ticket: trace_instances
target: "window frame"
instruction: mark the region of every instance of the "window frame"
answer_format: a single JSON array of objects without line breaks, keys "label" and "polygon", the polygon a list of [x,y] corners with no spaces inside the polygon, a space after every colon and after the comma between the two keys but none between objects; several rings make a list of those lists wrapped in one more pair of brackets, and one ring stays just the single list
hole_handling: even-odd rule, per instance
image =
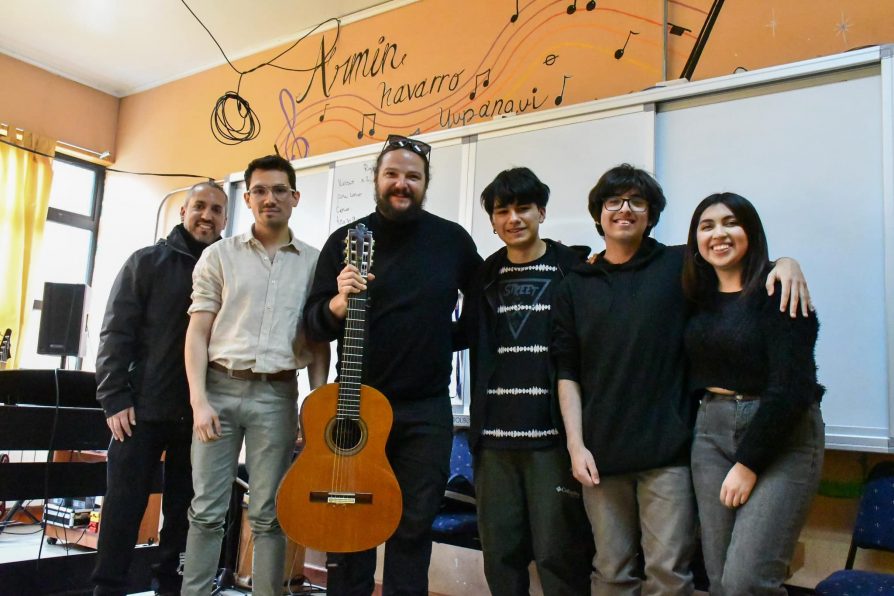
[{"label": "window frame", "polygon": [[101,215],[106,173],[106,167],[64,154],[57,153],[53,159],[92,171],[94,175],[94,185],[92,201],[92,212],[89,216],[52,207],[48,208],[46,221],[91,231],[91,243],[86,266],[85,277],[85,284],[92,287],[96,256],[99,222]]}]

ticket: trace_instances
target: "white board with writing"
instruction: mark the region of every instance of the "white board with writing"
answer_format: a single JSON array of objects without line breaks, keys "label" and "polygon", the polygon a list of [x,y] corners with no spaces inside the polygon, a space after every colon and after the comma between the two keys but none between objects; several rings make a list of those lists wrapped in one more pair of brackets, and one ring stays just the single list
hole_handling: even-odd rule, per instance
[{"label": "white board with writing", "polygon": [[[374,173],[375,157],[336,163],[332,191],[332,206],[329,217],[329,230],[331,231],[367,215],[375,209],[374,190]],[[426,196],[425,210],[453,221],[458,221],[459,215],[462,153],[462,145],[458,142],[433,147],[431,158],[431,180]]]}]

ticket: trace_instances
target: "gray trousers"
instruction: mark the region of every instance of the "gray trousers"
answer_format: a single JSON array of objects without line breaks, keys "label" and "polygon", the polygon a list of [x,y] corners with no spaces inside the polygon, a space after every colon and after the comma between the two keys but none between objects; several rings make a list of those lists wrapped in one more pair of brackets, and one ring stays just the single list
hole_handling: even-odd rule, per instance
[{"label": "gray trousers", "polygon": [[480,449],[475,459],[475,478],[479,533],[482,541],[485,576],[492,596],[516,596],[529,594],[529,562],[535,561],[545,596],[581,596],[589,593],[592,551],[592,539],[581,498],[581,486],[570,473],[570,460],[564,445],[544,449]]},{"label": "gray trousers", "polygon": [[[600,484],[583,489],[584,504],[591,524],[596,546],[591,592],[594,596],[691,595],[694,587],[690,564],[694,548],[695,530],[695,503],[689,467],[673,466],[601,478]],[[637,575],[637,558],[640,545],[643,551],[645,580]]]},{"label": "gray trousers", "polygon": [[734,462],[738,445],[761,401],[738,401],[734,399],[712,398],[703,400],[698,413],[692,456],[692,470],[701,523],[704,558],[712,595],[785,595],[786,591],[782,586],[801,530],[806,520],[810,504],[819,484],[824,454],[824,426],[818,405],[812,405],[792,431],[786,447],[760,476],[746,504],[735,509],[724,507],[719,498],[722,483]]},{"label": "gray trousers", "polygon": [[249,495],[248,517],[254,540],[252,580],[252,594],[271,596],[282,593],[285,552],[285,538],[276,517],[275,498],[279,483],[291,461],[297,433],[297,381],[262,382],[233,379],[211,368],[207,373],[207,391],[209,402],[220,418],[222,434],[218,440],[204,443],[193,436],[191,455],[192,459],[194,497],[188,512],[190,526],[187,541],[182,592],[183,596],[206,596],[211,592],[213,579],[217,570],[232,485],[236,476],[240,451],[244,439],[250,488]]}]

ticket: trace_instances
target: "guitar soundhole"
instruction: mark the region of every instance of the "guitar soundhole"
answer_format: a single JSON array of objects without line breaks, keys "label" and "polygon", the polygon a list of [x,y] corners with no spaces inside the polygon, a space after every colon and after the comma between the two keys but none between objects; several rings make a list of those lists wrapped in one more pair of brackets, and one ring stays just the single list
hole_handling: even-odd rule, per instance
[{"label": "guitar soundhole", "polygon": [[366,427],[362,420],[332,418],[327,426],[326,441],[329,446],[334,452],[345,455],[351,455],[360,451],[364,446],[366,439]]}]

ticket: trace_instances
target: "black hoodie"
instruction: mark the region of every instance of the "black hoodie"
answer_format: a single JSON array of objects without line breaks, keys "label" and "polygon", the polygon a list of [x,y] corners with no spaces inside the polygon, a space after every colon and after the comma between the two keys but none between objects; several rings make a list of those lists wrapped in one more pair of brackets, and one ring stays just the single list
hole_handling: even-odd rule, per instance
[{"label": "black hoodie", "polygon": [[692,426],[693,406],[687,398],[684,384],[686,368],[683,338],[687,316],[687,305],[682,291],[681,276],[684,247],[667,247],[651,238],[646,238],[632,260],[619,265],[608,263],[601,254],[595,263],[575,266],[556,291],[553,316],[555,323],[552,352],[557,362],[558,379],[574,380],[581,385],[583,440],[593,455],[601,475],[622,474],[673,465],[687,465]]}]

